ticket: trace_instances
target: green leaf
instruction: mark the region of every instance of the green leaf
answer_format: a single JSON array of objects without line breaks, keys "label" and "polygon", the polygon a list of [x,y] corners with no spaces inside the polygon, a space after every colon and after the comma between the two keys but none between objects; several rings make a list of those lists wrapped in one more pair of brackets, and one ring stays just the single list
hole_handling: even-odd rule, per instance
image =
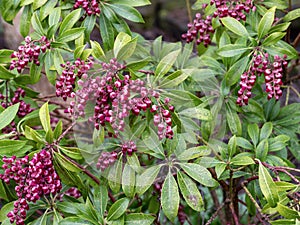
[{"label": "green leaf", "polygon": [[174,221],[175,217],[177,216],[179,205],[180,198],[177,184],[175,179],[170,171],[169,172],[163,184],[161,194],[161,203],[162,209],[167,218],[171,221]]},{"label": "green leaf", "polygon": [[275,44],[285,36],[286,34],[282,32],[275,32],[271,34],[266,38],[265,39],[262,43],[262,46],[269,46]]},{"label": "green leaf", "polygon": [[33,10],[36,10],[42,6],[48,1],[46,0],[34,0],[33,3]]},{"label": "green leaf", "polygon": [[262,192],[268,202],[270,206],[274,208],[277,204],[279,200],[278,192],[277,191],[277,187],[271,176],[265,167],[260,163],[259,164],[259,185]]},{"label": "green leaf", "polygon": [[188,176],[183,173],[182,173],[179,171],[177,175],[178,184],[182,194],[187,204],[194,210],[199,212],[204,210],[204,205],[202,197],[199,191],[197,186]]},{"label": "green leaf", "polygon": [[81,8],[80,8],[78,9],[77,9],[68,14],[63,20],[61,24],[59,32],[59,36],[63,35],[64,32],[65,34],[65,31],[70,30],[80,18],[81,16]]},{"label": "green leaf", "polygon": [[0,210],[0,222],[2,222],[7,218],[7,214],[11,211],[13,211],[14,207],[14,202],[12,202],[14,201],[10,202],[2,206],[2,208]]},{"label": "green leaf", "polygon": [[6,69],[4,66],[0,65],[0,79],[7,80],[9,80],[15,77],[17,75],[13,73]]},{"label": "green leaf", "polygon": [[132,7],[128,5],[118,4],[109,4],[109,7],[113,9],[115,13],[124,18],[130,21],[140,23],[144,23],[144,21],[139,11]]},{"label": "green leaf", "polygon": [[244,25],[242,25],[239,21],[232,17],[223,17],[225,18],[221,18],[221,21],[225,27],[234,33],[242,37],[249,37],[249,34],[247,30]]},{"label": "green leaf", "polygon": [[247,128],[248,134],[250,137],[254,146],[256,146],[259,140],[259,128],[257,124],[249,124]]},{"label": "green leaf", "polygon": [[122,32],[118,34],[114,43],[114,47],[113,50],[115,57],[117,56],[121,48],[131,41],[131,36],[123,32]]},{"label": "green leaf", "polygon": [[[0,140],[0,155],[3,156],[12,156],[14,155],[19,156],[19,155],[21,156],[26,152],[22,151],[22,150],[26,144],[27,142],[28,141],[12,140]],[[27,151],[26,148],[25,151]]]},{"label": "green leaf", "polygon": [[61,8],[59,7],[57,7],[55,8],[51,11],[49,15],[48,22],[50,27],[55,25],[58,24],[61,16]]},{"label": "green leaf", "polygon": [[177,113],[181,116],[185,116],[191,118],[207,121],[211,120],[212,118],[211,112],[207,109],[204,108],[203,105],[201,105],[191,108],[184,109],[184,110]]},{"label": "green leaf", "polygon": [[46,4],[43,5],[40,10],[40,20],[43,21],[52,11],[55,7],[58,1],[59,0],[50,0],[52,1],[47,1]]},{"label": "green leaf", "polygon": [[272,122],[269,122],[265,123],[261,129],[260,133],[260,137],[259,140],[261,141],[265,139],[269,138],[269,137],[271,134],[273,130],[273,126]]},{"label": "green leaf", "polygon": [[237,83],[240,79],[241,75],[246,69],[248,65],[249,57],[244,57],[232,65],[228,71],[227,71],[225,75],[226,83],[229,86],[231,86]]},{"label": "green leaf", "polygon": [[[1,49],[0,52],[0,63],[10,63],[11,61],[11,56],[10,58],[11,54],[15,51],[6,49]],[[0,79],[2,79],[1,76],[3,75],[0,75]],[[4,68],[3,66],[2,68]]]},{"label": "green leaf", "polygon": [[135,7],[149,5],[152,3],[148,0],[114,0],[114,3],[120,4],[127,5]]},{"label": "green leaf", "polygon": [[55,159],[57,159],[57,160],[61,166],[62,166],[69,171],[77,173],[81,172],[82,170],[76,165],[71,161],[66,158],[66,157],[59,153],[55,152],[54,155],[55,155]]},{"label": "green leaf", "polygon": [[132,54],[136,51],[137,39],[138,41],[137,37],[133,39],[122,47],[121,48],[118,53],[116,57],[117,57],[118,60],[125,60],[132,56]]},{"label": "green leaf", "polygon": [[134,196],[135,192],[135,171],[126,163],[123,170],[122,179],[122,188],[126,196],[132,198]]},{"label": "green leaf", "polygon": [[228,143],[228,153],[230,159],[236,152],[236,144],[237,146],[236,141],[236,137],[235,135],[231,137]]},{"label": "green leaf", "polygon": [[0,130],[1,130],[10,124],[14,119],[18,111],[20,103],[18,103],[13,105],[6,108],[2,113],[1,111],[0,118]]},{"label": "green leaf", "polygon": [[238,146],[244,148],[242,149],[252,150],[254,149],[253,145],[246,139],[241,137],[237,137],[236,139],[237,143]]},{"label": "green leaf", "polygon": [[283,18],[284,21],[287,22],[294,20],[300,17],[300,8],[296,8],[298,9],[295,9],[287,13]]},{"label": "green leaf", "polygon": [[240,119],[236,111],[230,107],[230,105],[226,103],[226,117],[227,123],[232,134],[235,135],[240,136],[242,132],[242,127]]},{"label": "green leaf", "polygon": [[279,214],[288,219],[299,219],[300,217],[299,211],[298,213],[297,211],[290,208],[286,206],[281,204],[282,203],[278,203],[276,209],[278,210]]},{"label": "green leaf", "polygon": [[198,147],[193,147],[185,150],[178,156],[178,160],[185,160],[187,161],[193,159],[198,158],[205,155],[209,155],[211,153],[211,149],[210,151],[207,146],[196,146]]},{"label": "green leaf", "polygon": [[95,225],[95,224],[86,220],[82,219],[78,217],[68,217],[66,218],[65,218],[59,222],[59,225]]},{"label": "green leaf", "polygon": [[217,52],[220,56],[225,57],[231,57],[243,54],[244,53],[248,50],[252,48],[248,47],[243,46],[245,45],[238,44],[228,44],[218,49]]},{"label": "green leaf", "polygon": [[254,160],[250,157],[249,156],[245,156],[243,153],[240,153],[233,157],[230,161],[233,165],[239,166],[243,166],[255,164]]},{"label": "green leaf", "polygon": [[44,130],[45,130],[46,134],[47,132],[52,130],[51,128],[50,117],[48,103],[47,101],[45,104],[43,104],[39,111],[39,117]]},{"label": "green leaf", "polygon": [[110,21],[106,18],[104,14],[101,13],[99,19],[99,23],[101,31],[102,32],[100,32],[104,47],[107,50],[112,49],[114,41],[114,30],[112,25]]},{"label": "green leaf", "polygon": [[85,28],[81,28],[83,27],[79,28],[73,28],[65,31],[60,35],[59,36],[57,40],[58,42],[62,42],[64,43],[75,40],[76,39],[80,37],[84,32]]},{"label": "green leaf", "polygon": [[268,154],[269,150],[268,140],[266,139],[265,139],[261,141],[258,145],[255,152],[256,154],[256,158],[260,159],[261,161],[265,161]]},{"label": "green leaf", "polygon": [[283,181],[276,181],[275,183],[278,189],[278,191],[287,191],[297,188],[297,185],[295,184]]},{"label": "green leaf", "polygon": [[170,69],[171,69],[175,62],[180,52],[180,50],[176,50],[171,52],[170,53],[163,57],[157,66],[155,70],[155,80],[157,80],[161,78],[166,74],[167,74]]},{"label": "green leaf", "polygon": [[163,80],[162,81],[159,86],[162,88],[171,88],[176,87],[186,80],[190,75],[193,70],[194,69],[188,70],[190,69],[186,69],[181,71],[176,71],[168,76]]},{"label": "green leaf", "polygon": [[133,213],[126,215],[125,220],[125,224],[128,225],[150,225],[154,223],[155,217],[151,215],[140,213]]},{"label": "green leaf", "polygon": [[31,24],[33,28],[38,34],[42,36],[46,34],[40,20],[38,15],[37,12],[34,12],[34,13],[31,19]]},{"label": "green leaf", "polygon": [[114,220],[120,218],[125,212],[129,204],[129,201],[131,201],[127,198],[122,198],[115,202],[110,208],[108,212],[107,219],[110,220]]},{"label": "green leaf", "polygon": [[94,204],[95,208],[102,218],[105,214],[105,213],[108,201],[109,200],[107,186],[105,185],[101,185],[96,187],[95,186],[94,197]]},{"label": "green leaf", "polygon": [[81,150],[79,148],[75,147],[74,147],[58,146],[61,151],[67,156],[73,159],[77,159],[78,160],[82,159]]},{"label": "green leaf", "polygon": [[34,63],[32,63],[30,69],[30,76],[31,84],[35,84],[36,83],[40,80],[41,74],[42,66],[38,66]]},{"label": "green leaf", "polygon": [[180,163],[180,165],[185,172],[191,177],[203,185],[209,187],[214,187],[218,185],[218,184],[212,177],[211,173],[204,167],[194,163]]},{"label": "green leaf", "polygon": [[92,41],[91,39],[90,43],[93,51],[92,53],[93,57],[97,58],[95,59],[100,59],[105,55],[103,50],[99,43],[96,41]]},{"label": "green leaf", "polygon": [[274,20],[275,12],[275,7],[274,7],[270,9],[269,9],[264,15],[260,21],[258,27],[258,38],[260,39],[266,35],[268,33],[272,26]]},{"label": "green leaf", "polygon": [[95,26],[96,20],[96,15],[90,15],[92,16],[87,16],[84,20],[81,26],[85,28],[85,38],[86,40],[90,40],[90,35],[93,30]]},{"label": "green leaf", "polygon": [[[0,180],[0,198],[6,201],[9,201],[7,194],[5,189],[4,184],[2,180]],[[1,216],[1,209],[0,211],[0,218]],[[1,219],[0,221],[1,223]]]},{"label": "green leaf", "polygon": [[157,154],[157,158],[158,157],[162,159],[163,159],[165,155],[164,156],[164,151],[161,142],[159,140],[157,133],[150,127],[149,126],[150,133],[149,135],[145,133],[144,134],[143,138],[143,142],[146,146],[148,149]]},{"label": "green leaf", "polygon": [[119,190],[121,186],[122,172],[122,161],[120,158],[118,161],[111,166],[109,171],[108,178],[107,177],[109,186],[111,188],[113,192],[117,193]]},{"label": "green leaf", "polygon": [[278,32],[283,32],[287,30],[291,23],[292,22],[286,22],[278,24],[274,26],[272,26],[272,27],[269,32],[269,33]]},{"label": "green leaf", "polygon": [[155,165],[148,168],[142,173],[136,176],[136,190],[137,194],[141,195],[147,191],[154,182],[160,170],[161,166],[162,165]]},{"label": "green leaf", "polygon": [[27,36],[29,33],[31,24],[31,20],[32,14],[31,5],[26,5],[23,10],[20,20],[20,32],[23,37]]},{"label": "green leaf", "polygon": [[[294,221],[296,220],[292,219],[277,219],[274,221],[270,221],[270,224],[272,225],[299,225],[299,221],[298,223],[299,220]],[[295,223],[296,221],[296,224]]]}]

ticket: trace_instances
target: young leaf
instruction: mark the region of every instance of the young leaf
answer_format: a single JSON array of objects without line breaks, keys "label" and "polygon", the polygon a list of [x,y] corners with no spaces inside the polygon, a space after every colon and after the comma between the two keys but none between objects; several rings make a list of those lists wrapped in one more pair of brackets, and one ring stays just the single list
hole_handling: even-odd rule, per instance
[{"label": "young leaf", "polygon": [[236,34],[242,37],[249,37],[249,34],[247,30],[244,25],[242,25],[239,21],[232,17],[223,17],[225,18],[221,18],[221,20],[224,26],[231,31]]},{"label": "young leaf", "polygon": [[40,20],[37,14],[37,12],[35,12],[32,17],[31,20],[31,24],[34,30],[41,36],[45,35],[45,32]]},{"label": "young leaf", "polygon": [[265,123],[261,129],[260,133],[260,137],[259,140],[261,141],[265,139],[269,138],[269,137],[271,134],[273,130],[273,126],[272,122],[269,122]]},{"label": "young leaf", "polygon": [[39,117],[44,130],[46,131],[44,132],[47,132],[53,129],[51,129],[50,117],[48,105],[48,102],[47,102],[40,108],[39,113]]},{"label": "young leaf", "polygon": [[136,176],[136,190],[137,194],[141,195],[146,192],[153,183],[159,172],[161,167],[161,165],[154,165],[156,166],[151,166],[151,167],[146,169],[142,174]]},{"label": "young leaf", "polygon": [[161,198],[161,203],[162,209],[167,218],[171,221],[174,221],[175,217],[177,216],[179,205],[180,198],[177,184],[175,179],[170,171],[169,172],[164,182],[162,187]]},{"label": "young leaf", "polygon": [[228,143],[228,153],[230,159],[235,153],[236,151],[236,144],[237,146],[236,141],[236,137],[235,135],[231,137]]},{"label": "young leaf", "polygon": [[220,56],[225,57],[231,57],[243,54],[244,53],[248,50],[252,48],[248,47],[247,47],[243,45],[239,44],[228,44],[218,49],[217,52]]},{"label": "young leaf", "polygon": [[250,137],[254,146],[256,146],[259,140],[259,128],[257,124],[249,124],[247,128],[248,134]]},{"label": "young leaf", "polygon": [[30,28],[31,22],[30,24],[32,15],[31,5],[26,5],[23,10],[23,12],[21,16],[20,23],[20,32],[23,37],[27,36],[29,34]]},{"label": "young leaf", "polygon": [[106,50],[112,49],[114,41],[114,30],[112,25],[110,21],[106,17],[105,15],[101,13],[99,19],[99,25],[101,29],[101,36],[103,43],[105,51]]},{"label": "young leaf", "polygon": [[92,53],[93,57],[95,57],[97,59],[101,59],[101,57],[103,57],[105,55],[103,50],[98,42],[94,41],[90,40],[92,41],[90,41],[93,52]]},{"label": "young leaf", "polygon": [[296,8],[298,9],[295,9],[287,13],[283,18],[284,21],[288,22],[296,19],[300,17],[300,8]]},{"label": "young leaf", "polygon": [[185,172],[191,177],[203,185],[209,187],[213,187],[217,186],[218,183],[213,179],[211,173],[204,167],[194,163],[180,163],[180,165]]},{"label": "young leaf", "polygon": [[67,30],[60,34],[57,40],[59,42],[65,43],[71,41],[72,41],[80,37],[84,32],[85,28],[83,27],[79,28],[74,28]]},{"label": "young leaf", "polygon": [[255,164],[254,160],[251,157],[247,156],[246,156],[242,153],[240,153],[233,157],[230,161],[233,165],[239,166],[243,166],[248,165]]},{"label": "young leaf", "polygon": [[115,13],[124,18],[130,21],[140,23],[144,23],[144,21],[139,11],[132,7],[128,5],[120,4],[109,4],[109,7],[113,9],[115,12]]},{"label": "young leaf", "polygon": [[268,202],[270,206],[274,208],[277,204],[279,200],[279,196],[277,191],[277,187],[271,176],[265,167],[260,163],[259,164],[259,185],[262,192]]},{"label": "young leaf", "polygon": [[0,118],[0,130],[1,130],[5,127],[7,126],[12,122],[16,115],[18,111],[20,103],[16,103],[18,104],[15,104],[7,108],[2,112],[1,111]]},{"label": "young leaf", "polygon": [[118,53],[123,46],[124,46],[131,41],[131,36],[123,32],[122,32],[118,34],[114,43],[114,47],[113,50],[115,57],[119,54]]},{"label": "young leaf", "polygon": [[227,123],[232,134],[239,136],[241,135],[242,131],[242,127],[240,119],[236,111],[231,108],[229,104],[226,103],[226,117]]},{"label": "young leaf", "polygon": [[266,35],[269,31],[272,26],[274,19],[275,13],[275,9],[274,7],[270,9],[264,14],[264,15],[259,23],[258,28],[258,38],[260,39]]},{"label": "young leaf", "polygon": [[74,10],[69,14],[65,17],[61,24],[59,32],[59,36],[63,35],[64,32],[71,29],[79,19],[81,15],[81,8]]},{"label": "young leaf", "polygon": [[280,40],[286,35],[284,32],[275,32],[271,34],[266,38],[265,39],[262,43],[262,46],[269,46],[275,44]]},{"label": "young leaf", "polygon": [[244,57],[238,61],[230,67],[230,68],[225,75],[226,83],[229,86],[231,86],[237,83],[240,79],[241,74],[245,71],[248,65],[249,57]]},{"label": "young leaf", "polygon": [[244,149],[253,150],[254,148],[252,144],[246,139],[242,137],[238,137],[236,138],[237,144],[238,146],[243,148]]},{"label": "young leaf", "polygon": [[171,69],[175,62],[180,52],[180,50],[176,50],[171,52],[162,58],[162,59],[157,66],[156,70],[155,71],[155,76],[156,76],[155,80],[157,80],[161,78]]},{"label": "young leaf", "polygon": [[196,184],[186,175],[184,173],[178,172],[177,177],[178,183],[182,194],[186,202],[190,207],[196,211],[200,212],[201,211],[204,209],[204,205],[201,194],[200,193]]},{"label": "young leaf", "polygon": [[114,220],[120,218],[125,212],[127,208],[129,203],[129,199],[127,198],[121,198],[113,204],[110,208],[108,212],[107,218],[110,222],[110,220]]},{"label": "young leaf", "polygon": [[288,219],[300,219],[300,215],[297,211],[290,208],[286,206],[281,204],[282,203],[278,203],[276,209],[278,210],[279,214],[283,216]]},{"label": "young leaf", "polygon": [[110,188],[111,188],[113,192],[117,193],[119,190],[121,186],[122,172],[122,162],[123,161],[119,160],[113,164],[110,168],[108,176],[108,183]]}]

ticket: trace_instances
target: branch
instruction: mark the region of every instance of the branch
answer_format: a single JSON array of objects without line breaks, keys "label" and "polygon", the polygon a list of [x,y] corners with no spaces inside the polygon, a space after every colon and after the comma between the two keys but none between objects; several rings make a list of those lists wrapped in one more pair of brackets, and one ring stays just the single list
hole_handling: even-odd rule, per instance
[{"label": "branch", "polygon": [[206,224],[210,224],[218,215],[221,223],[222,224],[226,224],[226,217],[224,213],[225,212],[221,210],[224,206],[226,202],[225,200],[222,204],[220,204],[217,194],[215,190],[210,190],[211,195],[214,203],[217,209],[216,211],[209,220],[211,222]]},{"label": "branch", "polygon": [[[225,205],[226,201],[222,202],[221,206],[220,204],[216,211],[207,222],[205,225],[209,225],[214,221],[217,216],[218,216],[219,212],[222,212],[220,211]],[[224,223],[221,221],[222,224],[226,224],[226,220],[225,219],[225,223]],[[221,220],[221,218],[219,219]]]}]

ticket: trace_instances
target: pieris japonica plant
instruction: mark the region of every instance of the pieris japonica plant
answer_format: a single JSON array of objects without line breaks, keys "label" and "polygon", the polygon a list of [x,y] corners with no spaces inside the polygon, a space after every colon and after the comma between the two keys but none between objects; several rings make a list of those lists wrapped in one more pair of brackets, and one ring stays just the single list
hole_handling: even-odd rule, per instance
[{"label": "pieris japonica plant", "polygon": [[[300,35],[291,43],[290,32],[290,22],[300,17],[300,9],[291,10],[291,0],[197,0],[188,11],[191,17],[181,41],[172,43],[163,41],[163,36],[153,40],[145,40],[140,34],[132,32],[127,22],[140,23],[144,21],[137,7],[150,5],[150,0],[1,0],[0,13],[4,21],[12,23],[17,14],[21,14],[20,31],[25,40],[13,49],[0,49],[0,222],[4,225],[80,224],[84,225],[141,224],[219,224],[226,225],[255,224],[300,224],[300,186],[299,153],[300,115],[299,92],[292,82],[299,79],[299,52],[294,48],[299,46]],[[36,86],[45,80],[54,88],[53,94],[49,95],[37,90]],[[99,40],[91,40],[91,31],[99,33]],[[296,102],[289,97],[296,96]]]}]

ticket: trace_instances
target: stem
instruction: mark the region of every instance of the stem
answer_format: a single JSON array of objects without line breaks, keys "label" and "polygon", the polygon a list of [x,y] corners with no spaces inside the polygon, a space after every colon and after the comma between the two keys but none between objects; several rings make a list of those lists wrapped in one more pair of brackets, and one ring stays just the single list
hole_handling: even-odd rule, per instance
[{"label": "stem", "polygon": [[187,11],[190,24],[191,22],[192,24],[192,16],[191,9],[190,0],[185,0],[186,4]]},{"label": "stem", "polygon": [[237,216],[235,211],[234,208],[232,201],[229,205],[231,212],[233,216],[234,221],[236,225],[240,225],[239,224],[238,216]]},{"label": "stem", "polygon": [[297,94],[298,98],[300,98],[300,93],[292,86],[289,87]]},{"label": "stem", "polygon": [[205,140],[199,135],[197,135],[197,137],[199,140],[200,141],[204,144],[210,149],[211,149],[215,156],[216,157],[221,161],[223,161],[223,160],[220,156],[209,143]]},{"label": "stem", "polygon": [[285,106],[287,106],[289,101],[290,91],[290,86],[287,87],[287,92],[286,97]]},{"label": "stem", "polygon": [[298,45],[300,41],[300,33],[299,33],[292,44],[295,49]]},{"label": "stem", "polygon": [[56,141],[56,143],[59,143],[64,136],[71,130],[76,123],[76,121],[75,121],[62,133]]},{"label": "stem", "polygon": [[[225,205],[225,201],[223,202],[222,202],[221,206],[220,204],[216,211],[207,222],[205,225],[210,225],[215,219],[219,214],[219,218],[220,216],[221,211],[223,213],[221,210]],[[221,224],[226,224],[226,222],[225,217],[223,222],[221,219],[220,217],[221,223]],[[225,223],[224,222],[225,220]]]}]

